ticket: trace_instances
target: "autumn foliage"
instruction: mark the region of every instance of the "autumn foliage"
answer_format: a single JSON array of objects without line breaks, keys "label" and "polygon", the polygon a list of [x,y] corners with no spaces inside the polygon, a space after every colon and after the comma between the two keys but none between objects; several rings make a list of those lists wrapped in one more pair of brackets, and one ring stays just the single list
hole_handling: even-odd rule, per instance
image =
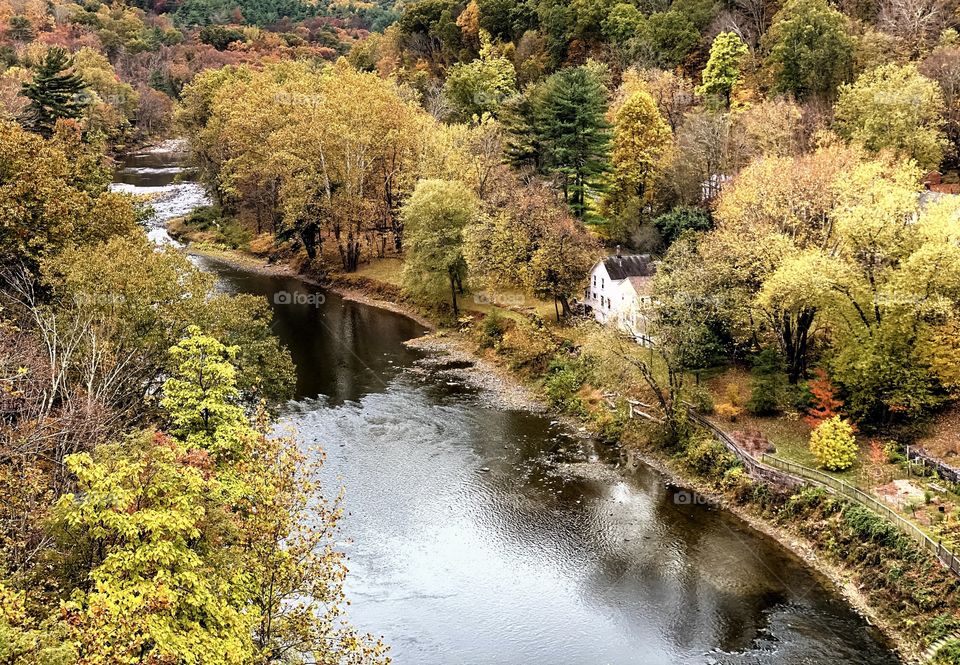
[{"label": "autumn foliage", "polygon": [[810,407],[804,417],[804,421],[812,428],[816,428],[825,421],[837,416],[842,409],[844,402],[837,397],[837,391],[822,368],[815,371],[817,378],[808,382],[808,387],[812,395]]}]

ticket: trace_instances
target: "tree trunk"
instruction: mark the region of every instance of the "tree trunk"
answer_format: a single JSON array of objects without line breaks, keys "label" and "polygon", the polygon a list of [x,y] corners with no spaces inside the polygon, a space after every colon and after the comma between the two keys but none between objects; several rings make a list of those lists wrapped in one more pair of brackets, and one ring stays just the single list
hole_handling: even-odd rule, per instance
[{"label": "tree trunk", "polygon": [[456,281],[455,274],[453,270],[449,270],[450,283],[452,300],[452,304],[454,316],[456,320],[458,317],[458,309],[457,296]]}]

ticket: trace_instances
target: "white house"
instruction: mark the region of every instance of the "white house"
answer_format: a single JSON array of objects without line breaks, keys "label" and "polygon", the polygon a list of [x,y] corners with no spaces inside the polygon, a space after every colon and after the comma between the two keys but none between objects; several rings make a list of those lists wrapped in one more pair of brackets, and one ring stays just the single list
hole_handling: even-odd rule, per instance
[{"label": "white house", "polygon": [[585,292],[584,304],[592,311],[597,321],[603,324],[614,325],[644,345],[651,343],[647,327],[649,309],[652,304],[652,280],[656,267],[649,255],[621,255],[618,247],[617,254],[599,261],[591,271],[589,285]]}]

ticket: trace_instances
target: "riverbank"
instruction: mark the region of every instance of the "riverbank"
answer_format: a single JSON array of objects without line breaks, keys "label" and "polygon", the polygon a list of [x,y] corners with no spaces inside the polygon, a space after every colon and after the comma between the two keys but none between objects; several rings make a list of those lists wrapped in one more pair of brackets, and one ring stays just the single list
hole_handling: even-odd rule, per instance
[{"label": "riverbank", "polygon": [[[920,662],[927,640],[915,631],[911,634],[899,628],[904,622],[904,612],[897,612],[876,602],[864,584],[864,573],[846,562],[837,562],[825,548],[824,543],[804,536],[795,524],[785,525],[751,502],[732,500],[729,492],[712,480],[695,473],[674,454],[646,445],[638,445],[635,432],[621,441],[629,459],[656,469],[670,484],[694,490],[711,503],[735,515],[753,530],[775,541],[800,559],[825,583],[834,588],[872,625],[879,629],[898,653],[909,661]],[[530,372],[519,371],[494,352],[480,350],[473,336],[460,331],[439,330],[427,312],[418,311],[414,305],[399,298],[394,285],[370,283],[367,279],[359,288],[355,280],[326,280],[322,283],[308,276],[299,276],[309,282],[329,288],[344,296],[365,304],[410,316],[431,330],[430,334],[409,342],[409,346],[432,353],[433,360],[426,363],[441,371],[449,372],[485,393],[497,397],[489,402],[495,407],[543,412],[547,408],[544,387]],[[296,273],[289,266],[272,264],[239,252],[209,252],[202,249],[203,254],[238,267],[267,274],[290,276]],[[577,430],[596,430],[594,418],[565,415],[563,419]]]}]

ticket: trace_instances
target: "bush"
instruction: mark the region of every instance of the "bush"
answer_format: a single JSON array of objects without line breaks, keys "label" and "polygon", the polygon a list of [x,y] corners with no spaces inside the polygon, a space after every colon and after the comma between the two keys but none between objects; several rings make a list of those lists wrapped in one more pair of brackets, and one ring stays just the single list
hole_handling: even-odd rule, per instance
[{"label": "bush", "polygon": [[504,335],[508,329],[509,320],[500,315],[495,308],[484,318],[480,327],[480,348],[495,348],[502,340]]},{"label": "bush", "polygon": [[949,641],[942,647],[938,650],[932,662],[936,665],[960,665],[960,640],[953,639]]},{"label": "bush", "polygon": [[685,232],[707,231],[713,227],[711,218],[708,212],[700,208],[684,207],[679,207],[660,215],[654,219],[654,224],[664,238],[667,244],[671,244]]},{"label": "bush", "polygon": [[743,409],[731,403],[723,403],[716,406],[715,411],[716,415],[722,419],[732,423],[736,422],[743,412]]},{"label": "bush", "polygon": [[829,470],[840,471],[848,469],[856,462],[859,450],[853,432],[852,426],[837,415],[820,424],[811,434],[810,443],[810,450],[816,458],[821,467]]},{"label": "bush", "polygon": [[903,533],[890,521],[878,515],[865,507],[855,503],[850,503],[843,509],[843,517],[858,541],[870,542],[894,549],[903,555],[909,551],[911,543]]},{"label": "bush", "polygon": [[206,231],[212,228],[219,228],[221,216],[220,210],[214,206],[202,206],[195,209],[188,215],[184,221],[185,225],[191,229],[199,231]]},{"label": "bush", "polygon": [[739,465],[737,458],[719,442],[708,434],[703,434],[691,441],[686,450],[686,463],[699,474],[710,477],[723,478],[727,472]]},{"label": "bush", "polygon": [[587,379],[586,369],[581,361],[564,356],[557,356],[551,363],[544,383],[545,393],[553,406],[568,411],[581,411],[583,406],[578,393],[583,386]]},{"label": "bush", "polygon": [[696,386],[690,392],[688,399],[698,413],[709,415],[714,413],[715,405],[712,396],[709,391],[702,386]]},{"label": "bush", "polygon": [[814,509],[818,508],[828,500],[829,494],[825,488],[809,486],[802,489],[789,497],[782,511],[784,515],[795,516],[802,516]]}]

